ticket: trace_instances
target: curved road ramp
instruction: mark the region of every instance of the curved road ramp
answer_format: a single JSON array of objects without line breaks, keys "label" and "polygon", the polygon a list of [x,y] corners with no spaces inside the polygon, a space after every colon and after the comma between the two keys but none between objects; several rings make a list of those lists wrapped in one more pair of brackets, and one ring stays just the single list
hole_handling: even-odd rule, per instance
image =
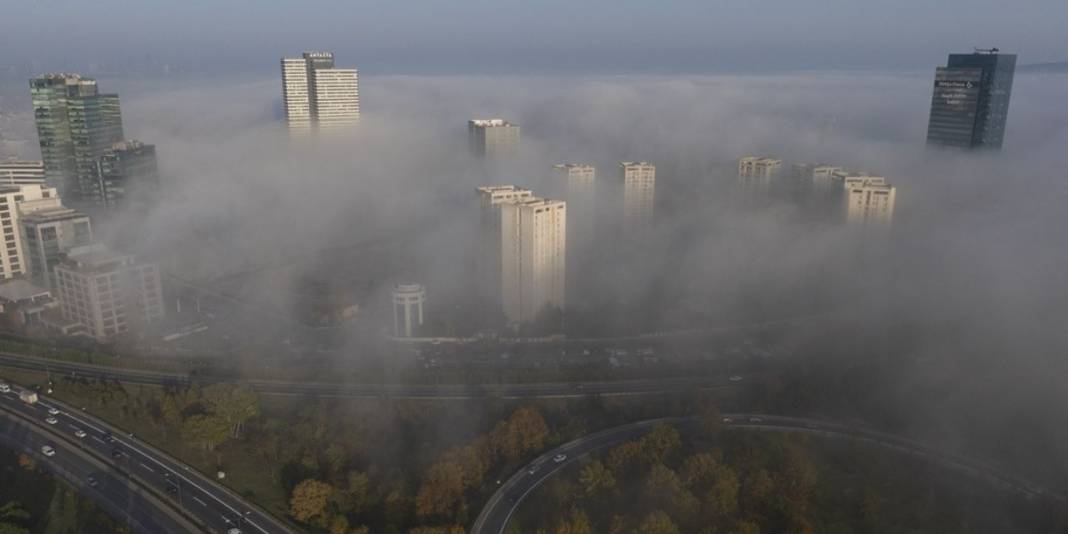
[{"label": "curved road ramp", "polygon": [[[758,414],[733,413],[722,415],[722,422],[727,429],[738,428],[753,430],[781,432],[800,432],[860,441],[906,453],[985,481],[1000,489],[1035,499],[1051,499],[1063,503],[1066,499],[1016,477],[1007,475],[986,464],[937,450],[907,438],[825,420]],[[699,420],[695,417],[678,417],[647,420],[612,428],[580,438],[542,454],[509,478],[490,498],[471,528],[471,534],[502,534],[515,511],[529,494],[562,468],[596,450],[616,445],[643,435],[657,424],[664,423],[693,428]]]}]

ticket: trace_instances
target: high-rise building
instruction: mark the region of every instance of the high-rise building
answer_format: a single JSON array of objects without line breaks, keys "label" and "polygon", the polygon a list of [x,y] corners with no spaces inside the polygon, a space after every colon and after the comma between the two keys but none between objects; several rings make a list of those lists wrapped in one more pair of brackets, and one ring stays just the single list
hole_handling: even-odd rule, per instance
[{"label": "high-rise building", "polygon": [[393,300],[394,330],[395,337],[403,337],[408,338],[418,335],[424,320],[424,305],[426,301],[426,290],[421,284],[401,284],[395,286],[392,293]]},{"label": "high-rise building", "polygon": [[39,185],[44,185],[46,180],[43,162],[39,161],[27,161],[11,158],[4,160],[0,160],[0,185],[11,185],[16,186],[36,184]]},{"label": "high-rise building", "polygon": [[356,69],[335,69],[333,54],[329,52],[304,52],[302,58],[281,58],[283,89],[283,101],[287,125],[294,131],[307,130],[313,127],[327,128],[354,124],[359,121],[360,112],[359,105],[358,74]]},{"label": "high-rise building", "polygon": [[620,177],[623,187],[623,231],[625,236],[638,233],[652,225],[654,213],[656,169],[653,164],[646,162],[621,162],[620,167]]},{"label": "high-rise building", "polygon": [[312,126],[308,79],[308,64],[304,58],[281,58],[283,89],[283,104],[286,123],[290,130],[309,130]]},{"label": "high-rise building", "polygon": [[54,289],[54,279],[53,270],[59,263],[63,255],[75,247],[91,244],[93,237],[90,218],[86,215],[56,203],[48,207],[41,207],[20,215],[21,223],[21,235],[24,254],[25,268],[35,284],[42,287]]},{"label": "high-rise building", "polygon": [[113,94],[100,94],[94,80],[71,74],[50,74],[30,80],[31,94],[43,162],[48,183],[57,188],[62,196],[78,198],[90,195],[94,188],[97,160],[107,148],[124,138],[118,96]]},{"label": "high-rise building", "polygon": [[520,201],[501,204],[501,254],[502,264],[501,287],[502,307],[509,323],[517,325],[534,321],[543,310],[553,308],[563,311],[565,304],[566,241],[566,202],[536,198],[528,198]]},{"label": "high-rise building", "polygon": [[1016,54],[999,54],[997,48],[987,50],[978,50],[970,54],[950,54],[946,66],[936,68],[927,138],[928,145],[964,148],[985,148],[998,149],[1002,147],[1014,75]]},{"label": "high-rise building", "polygon": [[852,225],[870,227],[888,227],[892,221],[895,204],[896,188],[889,185],[880,177],[869,177],[867,178],[856,178],[845,183],[845,220],[847,224]]},{"label": "high-rise building", "polygon": [[553,167],[556,177],[557,189],[565,191],[565,197],[570,213],[567,229],[568,245],[573,252],[576,248],[585,248],[593,240],[595,233],[596,211],[596,173],[594,165],[584,164],[558,164]]},{"label": "high-rise building", "polygon": [[782,160],[774,158],[761,156],[746,156],[739,159],[738,166],[738,172],[739,184],[743,190],[753,192],[768,192],[771,188],[773,180],[779,175],[782,167]]},{"label": "high-rise building", "polygon": [[478,268],[478,279],[482,281],[483,296],[491,300],[499,300],[501,285],[501,205],[533,198],[532,191],[511,185],[487,186],[477,188],[480,204],[480,230]]},{"label": "high-rise building", "polygon": [[468,135],[469,147],[473,155],[484,158],[491,158],[514,155],[519,151],[520,137],[520,126],[503,119],[474,119],[468,121]]},{"label": "high-rise building", "polygon": [[0,186],[0,228],[3,232],[3,248],[0,248],[0,277],[7,278],[22,275],[28,272],[23,245],[20,221],[23,215],[35,209],[58,205],[59,199],[56,189],[36,184],[18,186]]},{"label": "high-rise building", "polygon": [[71,249],[54,269],[56,295],[60,300],[63,319],[80,323],[91,336],[103,341],[126,332],[139,330],[162,319],[164,314],[159,270],[157,264],[137,262],[133,256],[118,254],[97,243]]},{"label": "high-rise building", "polygon": [[822,195],[831,192],[841,185],[836,184],[833,173],[843,171],[842,167],[829,164],[795,164],[793,167],[793,174],[796,186],[800,190],[818,195]]},{"label": "high-rise building", "polygon": [[133,202],[145,201],[159,186],[159,179],[156,156],[155,146],[135,140],[127,140],[111,145],[98,160],[97,182],[93,192],[93,199],[99,204],[110,207],[121,206]]}]

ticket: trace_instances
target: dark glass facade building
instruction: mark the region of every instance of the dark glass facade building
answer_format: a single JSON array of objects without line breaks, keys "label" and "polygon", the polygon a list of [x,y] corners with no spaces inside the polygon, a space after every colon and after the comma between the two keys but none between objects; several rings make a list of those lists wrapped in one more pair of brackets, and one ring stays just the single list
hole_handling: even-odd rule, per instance
[{"label": "dark glass facade building", "polygon": [[50,186],[58,188],[61,195],[75,197],[90,196],[94,186],[97,159],[113,144],[124,139],[118,96],[113,94],[99,94],[95,80],[67,74],[53,74],[30,80],[31,94],[46,179]]},{"label": "dark glass facade building", "polygon": [[936,70],[926,144],[933,146],[944,146],[968,149],[998,149],[1002,146],[1012,87],[1016,58],[1015,54],[1001,54],[994,49],[970,54],[950,54],[946,67],[938,67]]}]

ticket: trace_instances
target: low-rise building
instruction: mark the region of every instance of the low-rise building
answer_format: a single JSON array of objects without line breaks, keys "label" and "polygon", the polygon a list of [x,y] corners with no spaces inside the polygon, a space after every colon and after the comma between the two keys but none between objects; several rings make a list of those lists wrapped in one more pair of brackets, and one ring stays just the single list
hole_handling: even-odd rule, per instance
[{"label": "low-rise building", "polygon": [[163,319],[164,313],[159,269],[155,263],[139,263],[130,255],[116,253],[99,244],[94,244],[72,248],[55,268],[56,296],[60,299],[63,318],[83,325],[89,335],[103,342],[125,332],[138,331]]}]

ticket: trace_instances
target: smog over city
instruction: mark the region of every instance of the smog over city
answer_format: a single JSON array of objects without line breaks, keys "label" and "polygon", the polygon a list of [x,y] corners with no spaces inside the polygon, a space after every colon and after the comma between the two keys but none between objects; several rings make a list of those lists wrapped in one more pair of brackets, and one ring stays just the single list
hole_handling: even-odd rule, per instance
[{"label": "smog over city", "polygon": [[0,532],[177,532],[486,533],[1061,532],[1068,528],[1068,280],[1068,174],[1063,163],[1068,142],[1068,42],[1061,26],[1068,9],[1054,2],[843,5],[820,0],[808,11],[782,0],[756,7],[734,3],[492,5],[465,1],[446,6],[124,3],[105,1],[99,12],[73,2],[50,0],[0,7],[0,215],[6,242],[0,268]]}]

